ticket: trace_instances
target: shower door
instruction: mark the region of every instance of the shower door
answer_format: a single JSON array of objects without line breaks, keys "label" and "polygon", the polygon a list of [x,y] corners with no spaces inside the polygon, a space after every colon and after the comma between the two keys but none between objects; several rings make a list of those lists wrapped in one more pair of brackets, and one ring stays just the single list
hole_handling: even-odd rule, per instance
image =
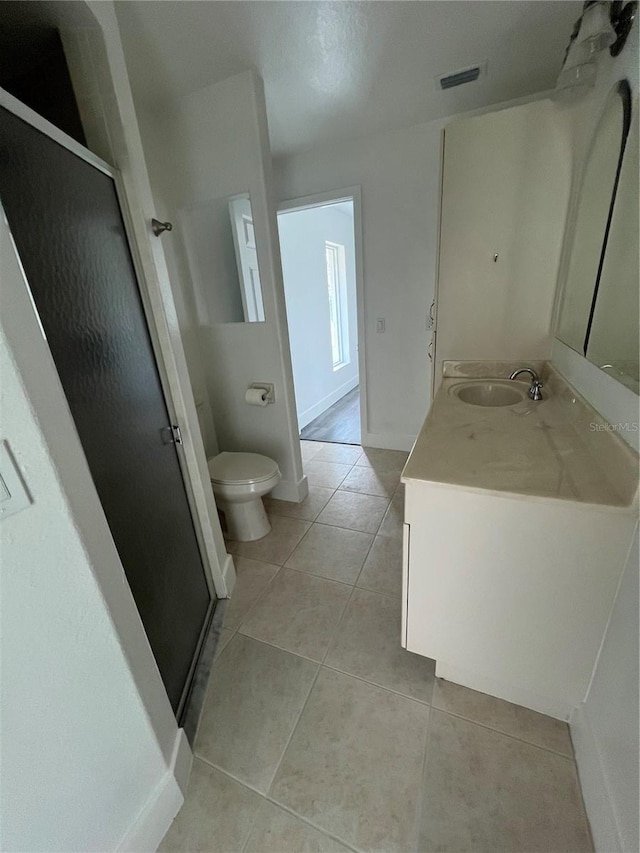
[{"label": "shower door", "polygon": [[0,197],[102,506],[174,712],[179,716],[213,602],[206,578],[173,436],[167,408],[123,223],[113,178],[4,108],[0,108]]}]

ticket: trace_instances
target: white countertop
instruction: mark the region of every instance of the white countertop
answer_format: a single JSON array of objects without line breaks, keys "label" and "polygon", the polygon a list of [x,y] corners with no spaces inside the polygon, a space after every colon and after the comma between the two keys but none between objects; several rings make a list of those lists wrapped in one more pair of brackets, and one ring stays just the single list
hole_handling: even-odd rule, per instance
[{"label": "white countertop", "polygon": [[[466,404],[449,392],[460,382],[478,381],[460,377],[444,378],[402,474],[403,483],[417,481],[439,483],[503,493],[567,500],[584,503],[621,507],[632,505],[638,488],[638,456],[566,382],[557,371],[549,368],[545,376],[544,399],[536,403],[526,398],[515,406],[490,408]],[[528,382],[517,382],[521,388],[528,388]]]}]

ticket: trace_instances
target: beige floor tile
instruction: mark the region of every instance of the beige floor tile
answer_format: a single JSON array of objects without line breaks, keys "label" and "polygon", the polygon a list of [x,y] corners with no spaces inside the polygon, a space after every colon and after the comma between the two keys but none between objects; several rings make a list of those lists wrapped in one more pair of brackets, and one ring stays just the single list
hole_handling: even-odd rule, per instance
[{"label": "beige floor tile", "polygon": [[262,594],[279,570],[279,566],[240,556],[236,556],[234,561],[237,575],[235,585],[230,599],[227,604],[224,617],[224,627],[232,631],[236,630],[251,608]]},{"label": "beige floor tile", "polygon": [[264,800],[258,795],[196,758],[194,762],[185,802],[158,849],[161,853],[195,851],[206,853],[240,853],[251,831],[257,813]]},{"label": "beige floor tile", "polygon": [[241,628],[241,633],[277,646],[283,649],[318,661],[322,661],[351,593],[351,587],[298,571],[283,569],[271,585],[268,591],[251,613]]},{"label": "beige floor tile", "polygon": [[492,853],[505,850],[511,853],[581,853],[592,850],[574,761],[433,709],[430,724],[418,850],[425,851]]},{"label": "beige floor tile", "polygon": [[300,441],[302,462],[309,461],[313,458],[325,447],[324,443],[319,441],[302,440]]},{"label": "beige floor tile", "polygon": [[341,484],[339,489],[365,494],[391,498],[399,483],[399,475],[395,472],[378,471],[372,467],[354,465]]},{"label": "beige floor tile", "polygon": [[337,488],[351,469],[352,465],[323,461],[319,461],[315,456],[312,460],[304,464],[304,471],[307,476],[310,485],[314,485],[333,489]]},{"label": "beige floor tile", "polygon": [[266,801],[260,809],[249,840],[244,853],[348,853],[348,848],[280,808]]},{"label": "beige floor tile", "polygon": [[352,465],[359,459],[362,454],[362,448],[358,445],[349,445],[333,443],[325,443],[322,449],[314,458],[318,461],[326,461]]},{"label": "beige floor tile", "polygon": [[572,757],[573,752],[568,725],[563,722],[502,700],[441,679],[436,679],[432,704],[436,708],[484,725],[488,727],[562,754]]},{"label": "beige floor tile", "polygon": [[270,517],[272,528],[269,534],[261,539],[251,542],[238,542],[230,539],[227,543],[227,548],[230,554],[243,556],[280,566],[285,562],[311,525],[309,522],[298,519],[275,515]]},{"label": "beige floor tile", "polygon": [[360,850],[392,853],[409,850],[412,846],[425,736],[429,711],[426,706],[350,677],[322,668],[271,788],[272,797],[298,814]]},{"label": "beige floor tile", "polygon": [[365,590],[356,589],[349,603],[339,630],[331,645],[324,664],[424,702],[431,702],[434,680],[434,662],[424,657],[407,652],[400,644],[401,628],[401,600]]},{"label": "beige floor tile", "polygon": [[266,791],[307,696],[317,670],[317,664],[236,633],[214,667],[195,747],[197,754],[260,791]]},{"label": "beige floor tile", "polygon": [[399,475],[407,461],[408,453],[404,451],[400,451],[363,447],[363,451],[356,464],[360,466],[365,466],[372,467],[379,471],[395,472]]},{"label": "beige floor tile", "polygon": [[220,635],[216,649],[215,656],[214,660],[217,660],[224,650],[233,636],[234,632],[230,629],[223,627],[221,630]]},{"label": "beige floor tile", "polygon": [[286,567],[295,569],[350,584],[355,584],[373,540],[373,536],[359,532],[314,523],[286,563]]},{"label": "beige floor tile", "polygon": [[337,491],[317,518],[318,523],[330,525],[373,534],[377,532],[389,504],[388,499],[382,497],[360,494],[344,491]]},{"label": "beige floor tile", "polygon": [[276,499],[267,496],[263,501],[266,509],[269,514],[291,517],[313,522],[320,512],[334,493],[334,489],[310,485],[308,496],[302,501],[298,503]]},{"label": "beige floor tile", "polygon": [[400,597],[402,593],[402,543],[401,539],[380,536],[376,536],[361,573],[357,581],[357,586],[378,592]]},{"label": "beige floor tile", "polygon": [[404,517],[404,495],[401,489],[394,494],[387,511],[378,531],[379,535],[398,539],[402,541]]}]

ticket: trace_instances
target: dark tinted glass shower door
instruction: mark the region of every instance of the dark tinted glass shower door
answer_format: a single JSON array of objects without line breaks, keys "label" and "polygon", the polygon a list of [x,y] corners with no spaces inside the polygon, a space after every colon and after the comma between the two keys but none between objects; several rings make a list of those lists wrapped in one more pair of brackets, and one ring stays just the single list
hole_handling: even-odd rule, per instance
[{"label": "dark tinted glass shower door", "polygon": [[104,511],[174,711],[180,706],[211,602],[175,445],[167,442],[165,429],[170,423],[113,180],[6,110],[0,108],[0,196]]}]

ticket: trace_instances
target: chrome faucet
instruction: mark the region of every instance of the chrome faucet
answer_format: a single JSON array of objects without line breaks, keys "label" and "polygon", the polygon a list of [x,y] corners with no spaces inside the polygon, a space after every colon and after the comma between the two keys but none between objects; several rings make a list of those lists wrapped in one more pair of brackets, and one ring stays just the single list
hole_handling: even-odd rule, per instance
[{"label": "chrome faucet", "polygon": [[542,394],[540,390],[543,386],[536,372],[530,368],[524,368],[514,371],[509,377],[510,380],[515,380],[521,373],[530,373],[532,381],[528,391],[528,396],[531,400],[536,401],[542,400]]}]

